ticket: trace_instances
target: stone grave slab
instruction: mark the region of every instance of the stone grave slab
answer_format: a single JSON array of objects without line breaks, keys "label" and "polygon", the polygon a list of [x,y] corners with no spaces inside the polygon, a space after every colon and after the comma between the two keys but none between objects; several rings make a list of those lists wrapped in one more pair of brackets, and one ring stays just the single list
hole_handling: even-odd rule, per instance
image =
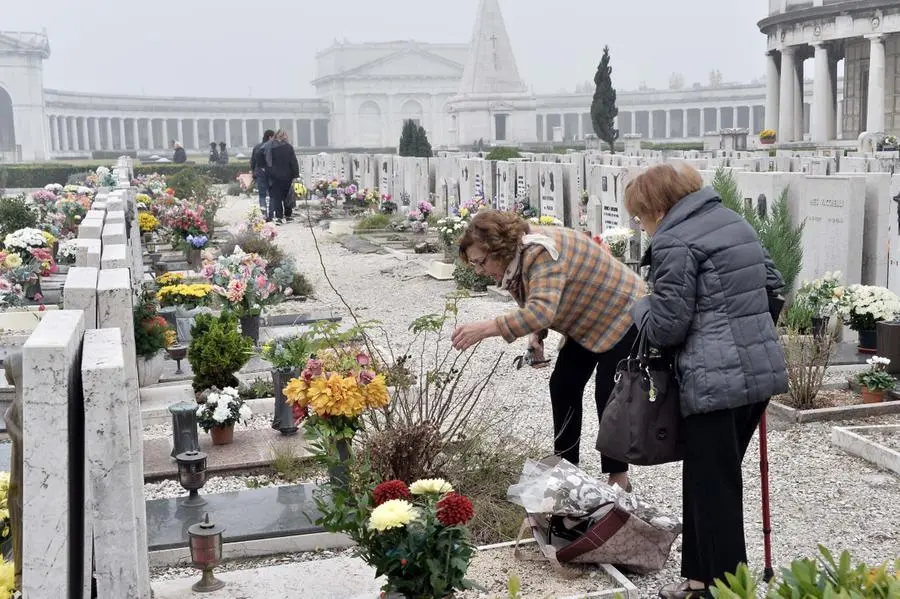
[{"label": "stone grave slab", "polygon": [[169,549],[188,546],[188,527],[201,521],[207,512],[217,523],[227,527],[222,539],[225,543],[322,532],[313,522],[320,515],[314,502],[315,484],[305,483],[297,485],[251,489],[227,493],[207,494],[200,492],[207,502],[204,506],[189,508],[181,506],[176,498],[152,500],[146,502],[147,519],[150,533],[148,541],[149,551]]},{"label": "stone grave slab", "polygon": [[119,244],[124,245],[127,241],[126,231],[124,223],[106,223],[103,227],[101,239],[104,245],[115,244]]},{"label": "stone grave slab", "polygon": [[105,244],[102,249],[101,262],[101,268],[105,270],[110,269],[122,269],[130,267],[126,245],[116,244]]},{"label": "stone grave slab", "polygon": [[[210,599],[243,599],[251,597],[290,597],[294,599],[372,599],[379,596],[380,588],[383,582],[375,577],[374,570],[359,558],[340,558],[287,564],[256,569],[217,573],[216,576],[227,583],[223,589],[207,594]],[[153,585],[156,599],[193,599],[197,596],[191,590],[191,586],[199,577],[158,582]]]},{"label": "stone grave slab", "polygon": [[[298,457],[308,457],[312,455],[306,450],[302,432],[292,436],[285,436],[273,429],[246,429],[237,425],[235,432],[235,440],[231,445],[213,446],[210,435],[200,432],[200,449],[208,454],[208,472],[231,472],[267,468],[272,462],[272,447],[292,447]],[[177,477],[177,462],[170,456],[173,446],[172,437],[143,440],[144,466],[144,479],[148,481]]]},{"label": "stone grave slab", "polygon": [[322,321],[340,322],[343,317],[332,311],[313,311],[315,312],[263,315],[261,326],[269,327],[299,325],[310,324]]}]

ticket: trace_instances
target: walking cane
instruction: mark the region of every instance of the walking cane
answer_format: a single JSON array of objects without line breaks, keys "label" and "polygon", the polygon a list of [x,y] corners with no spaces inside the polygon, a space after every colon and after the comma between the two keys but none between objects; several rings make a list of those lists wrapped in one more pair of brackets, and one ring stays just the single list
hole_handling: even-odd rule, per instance
[{"label": "walking cane", "polygon": [[[774,577],[771,542],[771,524],[769,482],[769,473],[767,439],[767,425],[766,412],[764,411],[761,416],[759,426],[759,433],[762,512],[764,545],[764,579],[768,584]],[[769,310],[774,322],[777,323],[785,301],[784,297],[780,295],[769,295]]]}]

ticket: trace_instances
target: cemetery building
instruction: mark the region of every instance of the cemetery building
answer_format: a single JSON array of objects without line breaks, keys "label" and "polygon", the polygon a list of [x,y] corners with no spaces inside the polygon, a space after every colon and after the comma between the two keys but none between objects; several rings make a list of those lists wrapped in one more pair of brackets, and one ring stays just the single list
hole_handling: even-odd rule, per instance
[{"label": "cemetery building", "polygon": [[[507,32],[497,0],[480,2],[470,43],[436,44],[413,41],[369,43],[336,42],[316,55],[315,98],[285,99],[194,98],[96,94],[43,88],[43,61],[52,58],[47,33],[0,32],[0,163],[89,156],[95,152],[131,152],[146,156],[168,151],[170,140],[180,140],[189,152],[203,151],[211,141],[223,141],[240,152],[249,149],[267,128],[285,128],[298,150],[391,148],[396,145],[404,119],[414,119],[424,126],[434,147],[450,148],[482,140],[487,144],[581,141],[591,130],[589,111],[593,90],[576,93],[534,94],[530,83],[522,79],[509,40],[516,32]],[[776,10],[760,27],[769,34],[770,59],[769,82],[618,92],[620,134],[638,134],[649,141],[700,141],[706,132],[739,126],[755,133],[779,120],[790,125],[790,135],[781,139],[800,140],[823,121],[813,118],[814,85],[810,80],[778,95],[783,86],[779,78],[782,49],[802,43],[799,37],[787,32],[796,11],[791,8],[783,13]],[[828,139],[855,139],[866,120],[859,121],[860,93],[831,76],[830,114],[842,114],[845,89],[852,99],[842,123]],[[861,36],[856,42],[844,44],[860,69],[847,72],[858,83],[863,65],[867,67],[869,51]],[[789,120],[778,116],[787,104],[796,108]],[[796,68],[803,53],[812,51],[810,41],[791,64]],[[886,30],[893,18],[886,13],[878,31]],[[839,3],[870,5],[873,0]],[[793,36],[777,40],[778,31]]]},{"label": "cemetery building", "polygon": [[[895,134],[900,132],[900,4],[889,0],[769,0],[769,16],[758,24],[768,40],[765,115],[766,127],[776,131],[778,142],[802,141],[808,131],[811,142],[824,143],[840,138],[853,139],[866,131]],[[804,63],[809,59],[814,61],[813,81],[803,81]],[[837,75],[842,60],[844,77],[841,82]],[[807,108],[810,84],[813,88],[811,106]]]}]

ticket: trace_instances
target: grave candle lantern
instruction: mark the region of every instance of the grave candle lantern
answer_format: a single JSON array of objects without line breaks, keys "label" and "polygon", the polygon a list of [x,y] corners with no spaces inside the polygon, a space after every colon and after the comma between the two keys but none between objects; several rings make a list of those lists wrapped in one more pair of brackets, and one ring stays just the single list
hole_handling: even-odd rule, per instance
[{"label": "grave candle lantern", "polygon": [[193,525],[188,529],[191,557],[194,567],[202,571],[202,578],[191,587],[194,592],[209,592],[219,590],[225,586],[225,582],[214,577],[213,568],[219,564],[222,559],[223,533],[225,528],[210,522],[208,512],[205,516],[204,521]]},{"label": "grave candle lantern", "polygon": [[182,507],[198,507],[207,504],[206,500],[199,496],[198,490],[203,487],[206,481],[207,469],[207,453],[191,450],[179,454],[175,457],[178,463],[179,481],[185,490],[189,490],[189,496],[179,502]]},{"label": "grave candle lantern", "polygon": [[189,401],[183,401],[179,403],[171,405],[168,409],[172,415],[173,449],[171,453],[171,457],[175,457],[179,454],[189,451],[199,451],[199,436],[197,422],[197,404]]}]

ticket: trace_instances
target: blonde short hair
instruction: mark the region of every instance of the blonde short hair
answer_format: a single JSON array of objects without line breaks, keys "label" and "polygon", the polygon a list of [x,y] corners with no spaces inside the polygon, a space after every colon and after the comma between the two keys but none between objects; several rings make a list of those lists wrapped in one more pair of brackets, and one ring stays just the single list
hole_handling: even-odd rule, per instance
[{"label": "blonde short hair", "polygon": [[703,186],[702,177],[696,169],[686,164],[661,164],[650,168],[636,177],[627,184],[625,190],[625,206],[631,216],[643,219],[664,215],[683,198],[700,190]]},{"label": "blonde short hair", "polygon": [[278,141],[287,141],[288,139],[288,135],[286,131],[282,129],[278,129],[274,135],[274,139]]}]

